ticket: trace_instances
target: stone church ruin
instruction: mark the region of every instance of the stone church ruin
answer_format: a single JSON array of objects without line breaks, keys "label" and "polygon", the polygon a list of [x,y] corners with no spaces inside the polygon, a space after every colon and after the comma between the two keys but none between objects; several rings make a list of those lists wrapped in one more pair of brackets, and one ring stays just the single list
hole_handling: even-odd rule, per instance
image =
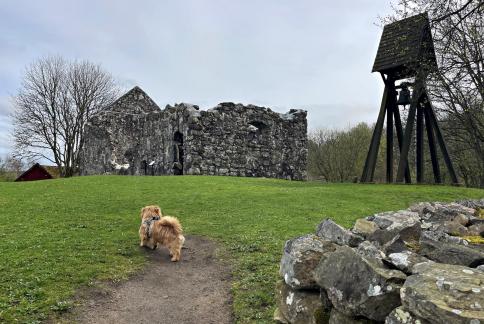
[{"label": "stone church ruin", "polygon": [[199,106],[182,103],[174,106],[167,105],[163,111],[140,87],[135,87],[112,104],[93,116],[85,127],[84,142],[80,167],[81,175],[108,174],[147,175],[220,175],[279,178],[297,180],[306,179],[307,145],[307,111],[291,109],[288,113],[282,114],[274,112],[268,108],[230,103],[222,103],[207,111],[199,110]]}]

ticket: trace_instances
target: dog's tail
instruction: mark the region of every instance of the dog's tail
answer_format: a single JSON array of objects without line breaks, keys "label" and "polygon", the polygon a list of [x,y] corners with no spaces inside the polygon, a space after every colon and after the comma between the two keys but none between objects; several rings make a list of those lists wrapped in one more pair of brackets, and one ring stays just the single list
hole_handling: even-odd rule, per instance
[{"label": "dog's tail", "polygon": [[177,236],[182,234],[183,230],[182,231],[182,227],[178,219],[174,217],[168,216],[162,216],[159,221],[162,226],[164,226],[168,227],[172,230],[173,234]]}]

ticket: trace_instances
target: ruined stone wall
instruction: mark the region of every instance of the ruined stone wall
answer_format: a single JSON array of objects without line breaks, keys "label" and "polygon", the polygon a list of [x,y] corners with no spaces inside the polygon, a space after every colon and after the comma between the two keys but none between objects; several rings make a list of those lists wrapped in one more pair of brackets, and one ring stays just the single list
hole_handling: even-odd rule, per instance
[{"label": "ruined stone wall", "polygon": [[191,119],[188,125],[188,138],[191,150],[187,155],[187,173],[217,175],[246,176],[297,179],[304,179],[306,175],[307,137],[306,112],[299,110],[293,110],[283,116],[266,108],[229,103],[222,103],[213,109],[206,111],[200,111],[198,115]]},{"label": "ruined stone wall", "polygon": [[196,174],[268,177],[301,180],[306,178],[307,140],[306,112],[301,110],[292,110],[285,114],[276,113],[267,108],[241,104],[223,103],[207,111],[201,111],[197,106],[186,104],[168,106],[163,111],[140,89],[135,87],[111,106],[91,119],[86,128],[84,149],[82,153],[81,170],[82,175],[113,173],[117,174],[148,175],[176,174],[178,168],[182,174]]},{"label": "ruined stone wall", "polygon": [[146,173],[144,163],[149,164],[152,160],[157,162],[146,170],[158,174],[162,174],[164,155],[162,136],[166,122],[160,109],[140,88],[136,87],[130,91],[100,113],[94,116],[85,127],[84,146],[81,155],[81,162],[80,169],[81,175],[104,174],[114,173],[119,174],[138,175]]}]

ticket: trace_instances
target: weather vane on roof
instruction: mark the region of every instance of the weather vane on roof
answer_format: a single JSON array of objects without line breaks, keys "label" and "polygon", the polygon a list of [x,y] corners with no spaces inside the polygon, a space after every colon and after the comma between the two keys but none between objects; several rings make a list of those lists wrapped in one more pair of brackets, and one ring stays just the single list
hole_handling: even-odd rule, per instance
[{"label": "weather vane on roof", "polygon": [[[400,153],[396,178],[396,182],[412,183],[408,160],[408,155],[411,144],[415,121],[415,115],[417,115],[416,136],[416,174],[418,183],[424,182],[424,129],[426,129],[435,183],[442,183],[437,154],[435,140],[436,138],[453,183],[457,184],[458,180],[451,161],[429,97],[426,90],[426,81],[428,74],[438,69],[434,50],[428,15],[424,13],[385,25],[372,71],[380,73],[385,84],[381,107],[371,141],[362,176],[360,182],[373,182],[374,173],[385,116],[387,120],[386,137],[387,147],[386,165],[387,163],[386,181],[391,184],[394,180],[393,163],[393,134],[395,126]],[[399,107],[409,105],[408,117],[403,131]],[[399,91],[397,100],[397,89]]]}]

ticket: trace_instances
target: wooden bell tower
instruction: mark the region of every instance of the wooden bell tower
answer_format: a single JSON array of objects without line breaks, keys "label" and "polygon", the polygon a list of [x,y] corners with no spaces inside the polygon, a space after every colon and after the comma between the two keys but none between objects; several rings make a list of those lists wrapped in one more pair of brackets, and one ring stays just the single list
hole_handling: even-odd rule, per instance
[{"label": "wooden bell tower", "polygon": [[[393,152],[395,127],[400,154],[396,176],[396,183],[412,183],[408,155],[413,136],[416,116],[416,171],[417,183],[422,183],[424,179],[424,129],[426,130],[435,183],[442,183],[436,148],[436,139],[453,183],[457,184],[458,180],[450,158],[429,97],[426,90],[426,80],[429,73],[437,69],[437,64],[433,44],[428,15],[424,13],[395,22],[385,26],[383,31],[372,72],[380,72],[385,86],[382,101],[376,125],[373,134],[361,179],[363,183],[373,182],[374,173],[384,122],[386,116],[386,140],[387,144],[386,159],[386,183],[394,183],[394,161]],[[408,117],[403,131],[399,107],[409,105]],[[401,90],[397,101],[397,90]]]}]

